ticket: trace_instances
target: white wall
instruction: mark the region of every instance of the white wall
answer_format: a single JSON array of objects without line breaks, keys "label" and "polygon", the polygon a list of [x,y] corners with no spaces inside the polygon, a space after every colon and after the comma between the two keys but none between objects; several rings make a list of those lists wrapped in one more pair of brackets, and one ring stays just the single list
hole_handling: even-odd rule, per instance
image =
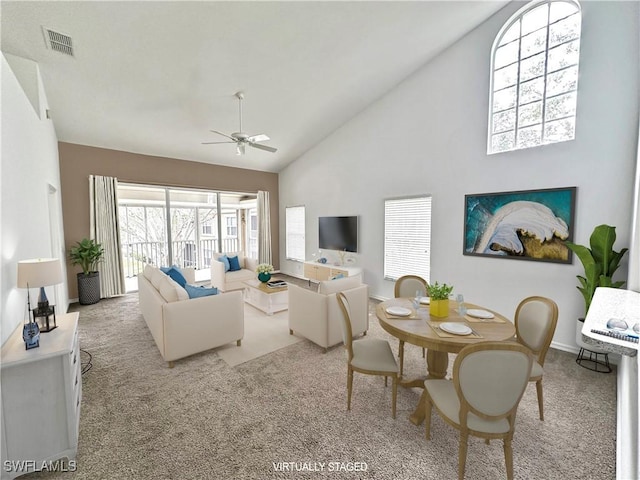
[{"label": "white wall", "polygon": [[[46,118],[46,98],[37,66],[34,62],[3,53],[1,69],[1,177],[0,209],[1,219],[0,249],[2,256],[0,288],[1,338],[2,344],[25,318],[26,290],[16,288],[17,261],[25,259],[39,257],[62,257],[64,250],[52,251],[52,244],[64,248],[57,141],[52,121]],[[56,312],[65,313],[69,304],[66,284],[54,288],[48,286],[47,291],[50,302],[56,303]],[[37,297],[37,289],[32,289],[32,307]],[[50,225],[50,218],[56,219],[59,225]],[[27,87],[28,97],[21,85],[22,80]],[[14,65],[16,73],[11,69]]]},{"label": "white wall", "polygon": [[[575,350],[575,319],[584,314],[583,300],[576,288],[576,276],[583,268],[576,258],[572,265],[462,256],[464,194],[572,186],[578,186],[574,240],[585,244],[594,226],[605,223],[617,226],[617,249],[629,244],[634,164],[638,133],[638,2],[583,2],[583,18],[576,140],[569,142],[491,156],[486,155],[490,50],[499,28],[522,4],[510,4],[281,172],[280,177],[280,214],[283,219],[285,206],[306,205],[306,245],[308,259],[317,249],[317,218],[322,215],[360,215],[359,261],[373,297],[393,297],[393,283],[383,280],[383,199],[425,193],[433,195],[431,280],[449,283],[469,301],[481,304],[512,317],[518,302],[528,295],[550,296],[559,304],[560,316],[553,346]],[[281,271],[301,276],[301,266],[284,258],[285,224],[281,222]],[[619,277],[626,278],[626,262]]]}]

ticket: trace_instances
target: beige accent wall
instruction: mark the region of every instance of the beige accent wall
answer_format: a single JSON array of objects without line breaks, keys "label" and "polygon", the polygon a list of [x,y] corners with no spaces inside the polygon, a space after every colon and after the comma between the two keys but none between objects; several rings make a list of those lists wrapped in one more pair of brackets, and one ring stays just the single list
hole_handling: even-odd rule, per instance
[{"label": "beige accent wall", "polygon": [[[279,269],[279,219],[278,174],[202,163],[126,152],[68,143],[58,142],[61,191],[64,226],[64,236],[67,250],[82,238],[89,236],[89,175],[115,176],[122,182],[169,186],[203,188],[221,191],[255,193],[259,190],[270,191],[271,214],[272,256],[275,269]],[[67,259],[69,298],[77,298],[77,283],[76,278],[79,268],[71,266]]]}]

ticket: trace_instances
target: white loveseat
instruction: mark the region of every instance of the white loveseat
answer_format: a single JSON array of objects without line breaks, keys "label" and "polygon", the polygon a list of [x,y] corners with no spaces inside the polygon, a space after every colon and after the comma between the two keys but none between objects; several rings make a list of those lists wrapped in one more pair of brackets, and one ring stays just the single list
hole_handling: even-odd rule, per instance
[{"label": "white loveseat", "polygon": [[[235,341],[239,347],[244,334],[244,309],[241,291],[190,299],[185,289],[156,267],[147,266],[142,274],[138,275],[139,303],[142,314],[164,360],[168,362],[170,369],[176,360]],[[195,271],[191,269],[184,269],[182,272],[188,283],[195,283]]]},{"label": "white loveseat", "polygon": [[352,314],[352,318],[356,320],[352,326],[354,337],[361,334],[365,335],[368,329],[368,286],[362,283],[360,274],[339,279],[320,282],[316,292],[291,284],[288,286],[289,304],[289,324],[290,334],[295,334],[310,340],[326,350],[330,347],[343,342],[342,331],[343,316],[336,298],[336,292],[349,292],[349,303]]},{"label": "white loveseat", "polygon": [[[211,272],[211,286],[215,287],[224,292],[232,290],[241,290],[245,288],[244,282],[248,280],[257,279],[257,273],[255,272],[257,265],[257,260],[242,255],[242,253],[232,252],[234,253],[217,253],[213,255],[210,268]],[[223,255],[230,257],[237,256],[241,269],[236,271],[229,271],[225,272],[225,268],[224,263],[218,260]]]}]

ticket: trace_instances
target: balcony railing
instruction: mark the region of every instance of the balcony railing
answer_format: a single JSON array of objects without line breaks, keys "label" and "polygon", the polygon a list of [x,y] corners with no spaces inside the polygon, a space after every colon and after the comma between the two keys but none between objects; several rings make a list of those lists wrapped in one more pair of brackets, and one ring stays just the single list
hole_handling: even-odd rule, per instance
[{"label": "balcony railing", "polygon": [[[125,275],[128,278],[133,277],[142,272],[146,264],[157,266],[168,266],[170,261],[166,242],[135,242],[122,245],[122,252]],[[172,263],[181,267],[193,267],[197,269],[209,269],[213,253],[218,252],[218,239],[207,239],[200,241],[197,247],[195,241],[176,241],[172,242],[173,259]],[[237,238],[224,238],[222,242],[222,252],[235,252],[239,250]]]}]

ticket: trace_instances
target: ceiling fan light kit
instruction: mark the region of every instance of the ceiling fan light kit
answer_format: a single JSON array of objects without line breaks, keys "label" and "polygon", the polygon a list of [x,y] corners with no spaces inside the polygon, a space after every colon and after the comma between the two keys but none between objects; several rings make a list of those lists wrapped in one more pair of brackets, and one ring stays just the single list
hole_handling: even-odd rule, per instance
[{"label": "ceiling fan light kit", "polygon": [[250,135],[242,131],[242,101],[244,98],[244,93],[240,91],[235,94],[239,102],[239,131],[229,134],[214,130],[209,130],[212,132],[230,139],[228,141],[210,142],[201,142],[204,144],[215,144],[236,143],[236,155],[244,155],[246,151],[246,146],[248,145],[254,148],[274,153],[278,150],[276,148],[257,143],[270,140],[270,138],[265,134]]}]

